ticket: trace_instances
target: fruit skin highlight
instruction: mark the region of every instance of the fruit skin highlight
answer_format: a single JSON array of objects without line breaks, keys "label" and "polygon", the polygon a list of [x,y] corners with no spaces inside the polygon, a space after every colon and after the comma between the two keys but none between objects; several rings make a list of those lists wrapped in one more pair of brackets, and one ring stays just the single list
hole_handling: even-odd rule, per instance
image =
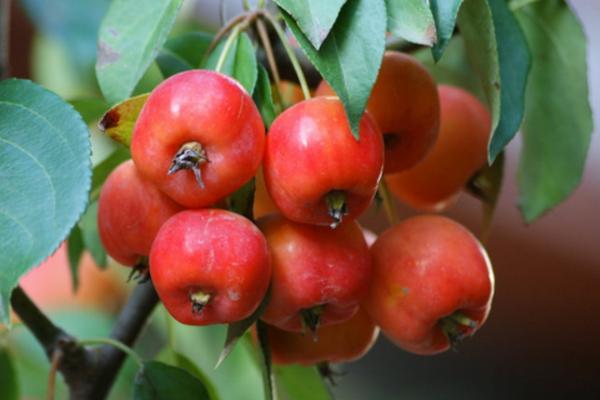
[{"label": "fruit skin highlight", "polygon": [[[361,229],[357,223],[352,221],[343,222],[336,230],[325,227],[296,223],[276,214],[271,214],[260,219],[257,223],[267,239],[271,253],[273,269],[270,302],[261,318],[267,323],[281,329],[296,332],[302,332],[309,328],[318,332],[317,328],[347,321],[357,312],[360,302],[367,293],[371,277],[371,257]],[[305,320],[307,311],[317,318],[316,327],[312,327]]]},{"label": "fruit skin highlight", "polygon": [[487,161],[487,146],[490,133],[491,117],[488,111],[478,99],[463,89],[441,84],[439,91],[441,110],[441,122],[439,136],[433,148],[423,161],[407,171],[385,177],[390,191],[401,201],[416,209],[427,211],[441,211],[452,205],[467,182]]},{"label": "fruit skin highlight", "polygon": [[490,311],[494,288],[494,276],[487,253],[476,238],[463,226],[445,217],[430,215],[409,218],[383,232],[371,248],[374,271],[369,293],[363,304],[375,322],[386,336],[404,350],[423,355],[435,354],[449,349],[454,342],[471,335],[485,322]]},{"label": "fruit skin highlight", "polygon": [[[131,147],[133,159],[141,173],[175,201],[189,208],[198,208],[210,205],[235,191],[255,175],[263,156],[265,136],[265,128],[257,108],[252,99],[238,82],[222,74],[206,70],[190,70],[172,76],[154,89],[145,104],[135,124]],[[176,157],[179,161],[179,167],[173,162]]]},{"label": "fruit skin highlight", "polygon": [[[438,135],[440,119],[440,111],[437,87],[435,82],[425,67],[416,59],[409,55],[395,51],[386,51],[382,63],[377,79],[374,85],[367,104],[367,109],[379,127],[384,137],[385,149],[384,173],[388,174],[402,171],[412,167],[421,161],[433,147]],[[316,96],[335,95],[335,91],[323,80],[316,91]]]},{"label": "fruit skin highlight", "polygon": [[[320,225],[337,225],[341,219],[353,219],[360,215],[371,203],[377,189],[383,166],[383,144],[380,133],[376,125],[368,114],[364,114],[360,122],[358,142],[352,135],[343,106],[339,99],[332,97],[319,97],[300,102],[280,114],[271,126],[267,140],[263,169],[267,189],[274,203],[285,217],[296,222]],[[337,195],[343,198],[344,204],[338,218],[332,216],[329,200]]]},{"label": "fruit skin highlight", "polygon": [[150,254],[150,273],[158,294],[168,312],[179,322],[190,325],[204,325],[235,322],[250,316],[256,309],[265,295],[271,276],[271,267],[267,243],[263,235],[253,223],[238,214],[220,209],[183,210],[165,223],[157,235]]},{"label": "fruit skin highlight", "polygon": [[153,240],[164,222],[183,208],[161,192],[152,183],[141,176],[132,160],[124,162],[111,172],[103,186],[99,197],[97,223],[100,237],[107,254],[125,266],[134,266],[143,258],[148,256]]}]

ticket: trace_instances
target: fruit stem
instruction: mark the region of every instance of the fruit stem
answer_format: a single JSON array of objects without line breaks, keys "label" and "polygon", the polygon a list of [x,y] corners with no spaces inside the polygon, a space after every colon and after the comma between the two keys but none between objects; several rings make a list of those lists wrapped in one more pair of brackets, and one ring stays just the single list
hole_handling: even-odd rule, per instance
[{"label": "fruit stem", "polygon": [[143,361],[140,355],[139,355],[130,347],[120,341],[110,338],[91,338],[89,339],[78,340],[78,344],[83,346],[94,345],[109,345],[114,347],[120,350],[124,353],[132,358],[138,365],[141,369],[143,366]]},{"label": "fruit stem", "polygon": [[205,306],[207,305],[211,298],[211,294],[201,291],[197,291],[189,294],[189,298],[192,303],[192,314],[201,314]]},{"label": "fruit stem", "polygon": [[308,309],[304,309],[300,311],[301,320],[303,327],[303,333],[307,326],[311,332],[313,340],[316,342],[318,339],[317,330],[320,324],[320,318],[323,312],[323,306],[319,305]]},{"label": "fruit stem", "polygon": [[458,343],[467,337],[473,334],[474,331],[477,327],[477,321],[470,318],[461,312],[458,311],[448,316],[441,319],[440,318],[439,325],[442,331],[448,340],[452,349],[456,349]]},{"label": "fruit stem", "polygon": [[298,60],[293,50],[288,41],[284,31],[279,24],[272,15],[264,10],[259,10],[261,15],[271,24],[274,29],[288,56],[296,74],[300,85],[302,89],[305,100],[311,98],[310,92],[305,76]]},{"label": "fruit stem", "polygon": [[346,201],[346,196],[344,190],[332,190],[326,195],[325,199],[327,206],[328,210],[328,214],[332,217],[334,221],[329,225],[333,229],[337,228],[342,221],[343,217],[348,214],[348,209]]},{"label": "fruit stem", "polygon": [[394,200],[384,179],[382,179],[380,183],[378,191],[383,203],[384,208],[388,221],[392,225],[396,225],[399,221],[399,219],[395,205]]},{"label": "fruit stem", "polygon": [[172,163],[168,171],[168,176],[182,169],[191,169],[194,173],[196,179],[201,189],[205,188],[204,181],[203,183],[200,167],[203,163],[208,163],[209,161],[205,150],[199,142],[188,142],[183,144],[173,158]]},{"label": "fruit stem", "polygon": [[220,54],[217,63],[215,67],[215,71],[220,72],[224,64],[230,49],[233,43],[237,38],[242,29],[241,27],[241,23],[235,26],[232,30],[225,43],[223,49]]}]

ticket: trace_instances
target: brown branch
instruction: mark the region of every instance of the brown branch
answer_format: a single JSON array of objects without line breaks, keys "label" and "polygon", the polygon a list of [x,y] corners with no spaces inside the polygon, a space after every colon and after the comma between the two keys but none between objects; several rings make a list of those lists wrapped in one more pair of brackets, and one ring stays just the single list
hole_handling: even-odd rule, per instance
[{"label": "brown branch", "polygon": [[10,18],[10,11],[11,7],[10,0],[0,0],[0,79],[6,79],[9,75],[9,50]]}]

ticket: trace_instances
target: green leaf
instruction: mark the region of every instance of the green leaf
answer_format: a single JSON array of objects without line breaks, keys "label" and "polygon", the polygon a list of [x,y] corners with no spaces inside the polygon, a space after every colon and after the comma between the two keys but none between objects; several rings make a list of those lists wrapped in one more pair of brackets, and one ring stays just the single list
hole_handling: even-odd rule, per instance
[{"label": "green leaf", "polygon": [[481,237],[484,242],[489,236],[493,216],[497,203],[501,189],[503,179],[504,163],[504,152],[501,152],[491,165],[486,165],[471,178],[467,185],[467,191],[479,199],[482,203],[483,212],[482,231]]},{"label": "green leaf", "polygon": [[386,11],[383,0],[349,0],[342,10],[334,26],[329,35],[318,52],[309,42],[291,17],[287,13],[282,12],[285,20],[304,52],[324,78],[338,95],[343,103],[354,135],[358,140],[358,133],[359,123],[366,106],[372,88],[376,80],[384,53],[385,43]]},{"label": "green leaf", "polygon": [[253,221],[253,208],[255,188],[255,178],[252,178],[240,188],[233,193],[229,198],[229,209],[234,212],[244,216],[249,219]]},{"label": "green leaf", "polygon": [[97,98],[87,98],[83,99],[77,99],[69,101],[69,102],[82,117],[84,121],[88,124],[90,124],[100,119],[109,107],[105,100]]},{"label": "green leaf", "polygon": [[273,101],[271,85],[267,71],[262,65],[258,65],[258,73],[257,82],[254,90],[253,97],[261,115],[266,128],[268,130],[276,116],[275,107]]},{"label": "green leaf", "polygon": [[532,54],[532,65],[526,93],[526,103],[523,127],[523,148],[518,170],[519,206],[526,221],[531,222],[568,197],[579,183],[583,172],[593,126],[588,90],[586,37],[577,18],[563,1],[548,0],[528,4],[516,13],[518,21],[523,29]]},{"label": "green leaf", "polygon": [[73,291],[77,291],[79,284],[79,263],[83,254],[85,247],[81,230],[78,225],[75,225],[72,230],[68,238],[67,246],[68,254],[68,259],[70,268],[72,284]]},{"label": "green leaf", "polygon": [[92,177],[92,184],[90,196],[90,200],[95,200],[98,198],[100,191],[102,185],[108,177],[111,172],[119,165],[126,160],[130,158],[130,153],[128,149],[123,147],[119,147],[110,155],[104,160],[94,167]]},{"label": "green leaf", "polygon": [[100,267],[105,267],[107,264],[107,258],[106,253],[99,236],[97,224],[98,201],[92,201],[89,205],[86,211],[81,218],[79,223],[79,227],[81,230],[83,242],[85,247],[90,253],[96,264]]},{"label": "green leaf", "polygon": [[463,0],[430,0],[430,5],[436,27],[437,36],[437,40],[432,49],[432,54],[436,62],[440,60],[453,34],[459,10]]},{"label": "green leaf", "polygon": [[[252,94],[257,80],[257,63],[255,55],[255,50],[250,39],[247,34],[242,32],[233,44],[229,50],[226,58],[220,72],[229,76],[237,80],[246,90],[248,94]],[[211,53],[205,65],[205,68],[215,70],[219,58],[223,50],[226,40],[222,40]]]},{"label": "green leaf", "polygon": [[319,373],[315,367],[305,367],[297,365],[292,365],[288,366],[275,366],[274,373],[277,388],[285,400],[301,400],[305,399],[318,400],[332,400],[333,396]]},{"label": "green leaf", "polygon": [[39,264],[56,249],[67,236],[85,208],[90,186],[90,142],[87,127],[77,112],[56,95],[29,81],[14,79],[0,81],[0,321],[8,323],[8,305],[10,294],[20,277],[32,267]]},{"label": "green leaf", "polygon": [[180,72],[198,67],[202,59],[212,40],[212,35],[202,32],[188,32],[168,40],[158,55],[156,59],[157,64],[163,75],[166,78]]},{"label": "green leaf", "polygon": [[298,26],[315,49],[319,50],[332,28],[339,14],[342,7],[346,2],[346,0],[274,0],[278,5],[294,18]]},{"label": "green leaf", "polygon": [[0,346],[0,399],[5,400],[18,400],[20,395],[19,390],[17,374],[17,371],[14,365],[11,354],[6,347]]},{"label": "green leaf", "polygon": [[501,118],[500,69],[496,38],[491,11],[486,0],[464,0],[459,16],[458,21],[467,51],[467,55],[473,69],[481,80],[482,88],[488,103],[492,118],[491,133],[495,132]]},{"label": "green leaf", "polygon": [[211,400],[217,400],[220,398],[214,385],[203,371],[189,358],[185,355],[175,350],[171,347],[167,347],[158,357],[158,361],[161,361],[173,366],[183,369],[202,382],[209,393]]},{"label": "green leaf", "polygon": [[270,299],[270,287],[265,296],[255,311],[248,317],[240,321],[228,324],[227,329],[227,333],[224,346],[215,367],[216,368],[224,361],[231,352],[238,341],[254,323],[258,321],[260,317],[264,312]]},{"label": "green leaf", "polygon": [[144,0],[143,5],[136,1],[120,0],[113,0],[106,15],[101,24],[98,41],[98,52],[96,66],[96,72],[99,84],[103,94],[107,101],[112,104],[122,101],[131,95],[136,85],[156,56],[159,50],[165,41],[183,0]]},{"label": "green leaf", "polygon": [[436,32],[436,27],[432,12],[426,0],[386,0],[387,16],[387,23],[388,31],[397,36],[411,42],[428,46],[432,46],[436,41],[437,37]]},{"label": "green leaf", "polygon": [[125,100],[117,104],[105,113],[98,125],[98,128],[114,140],[126,146],[130,145],[134,127],[137,118],[150,94],[146,93]]},{"label": "green leaf", "polygon": [[183,369],[175,367],[156,361],[144,362],[143,367],[139,370],[134,383],[134,393],[133,398],[136,400],[170,400],[174,399],[181,400],[210,400],[210,394],[202,382]]},{"label": "green leaf", "polygon": [[527,79],[530,68],[530,53],[523,33],[513,14],[508,8],[505,0],[488,0],[492,15],[497,43],[501,85],[500,98],[501,104],[500,109],[501,113],[498,125],[494,131],[489,144],[488,157],[490,164],[516,134],[522,122],[525,103],[525,92]]}]

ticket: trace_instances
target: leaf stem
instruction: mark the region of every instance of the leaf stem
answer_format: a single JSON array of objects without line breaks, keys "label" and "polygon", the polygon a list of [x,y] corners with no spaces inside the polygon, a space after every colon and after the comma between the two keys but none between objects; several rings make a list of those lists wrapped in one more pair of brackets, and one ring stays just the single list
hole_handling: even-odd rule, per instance
[{"label": "leaf stem", "polygon": [[114,347],[120,350],[129,356],[141,367],[143,367],[143,360],[132,348],[117,340],[109,338],[93,338],[89,339],[83,339],[78,341],[79,344],[84,346],[95,345],[109,345]]},{"label": "leaf stem", "polygon": [[273,27],[281,42],[288,56],[298,78],[299,83],[302,89],[305,100],[311,98],[310,92],[304,73],[296,56],[286,37],[285,33],[279,24],[273,16],[269,13],[263,10],[259,10],[260,12],[260,16],[264,17]]},{"label": "leaf stem", "polygon": [[203,65],[210,54],[223,37],[235,26],[248,16],[247,12],[242,14],[238,15],[230,20],[216,33],[204,54],[203,61],[202,59],[201,65]]},{"label": "leaf stem", "polygon": [[237,24],[233,29],[227,39],[223,48],[221,52],[214,71],[220,72],[224,64],[228,54],[232,45],[237,39],[241,30],[241,24]]}]

